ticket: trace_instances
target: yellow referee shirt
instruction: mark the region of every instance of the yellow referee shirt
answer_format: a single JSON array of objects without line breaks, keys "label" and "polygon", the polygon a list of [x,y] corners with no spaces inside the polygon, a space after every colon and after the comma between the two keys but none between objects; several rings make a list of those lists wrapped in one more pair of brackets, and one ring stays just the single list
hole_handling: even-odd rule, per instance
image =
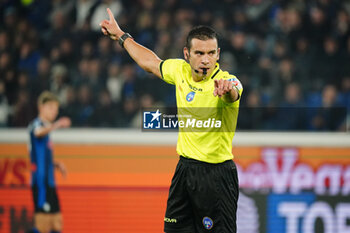
[{"label": "yellow referee shirt", "polygon": [[[177,153],[184,157],[210,163],[220,163],[233,158],[232,151],[232,142],[236,127],[239,105],[239,99],[233,103],[225,103],[221,98],[213,96],[214,88],[214,80],[226,79],[232,81],[239,92],[240,97],[243,89],[239,80],[234,76],[219,69],[218,63],[212,73],[205,79],[199,82],[193,80],[190,66],[184,59],[169,59],[161,62],[160,67],[160,71],[163,79],[168,83],[176,86],[176,98],[178,111],[179,131],[177,146]],[[183,121],[182,126],[179,121]]]}]

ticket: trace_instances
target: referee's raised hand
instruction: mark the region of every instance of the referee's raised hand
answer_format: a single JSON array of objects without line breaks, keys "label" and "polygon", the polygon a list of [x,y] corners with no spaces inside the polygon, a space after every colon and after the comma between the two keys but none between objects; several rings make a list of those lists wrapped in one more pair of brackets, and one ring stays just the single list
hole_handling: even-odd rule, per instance
[{"label": "referee's raised hand", "polygon": [[122,36],[124,33],[120,28],[118,24],[113,15],[113,14],[109,8],[107,8],[107,12],[109,16],[109,20],[104,20],[100,23],[101,29],[104,35],[108,35],[111,39],[116,40],[118,40],[120,36]]}]

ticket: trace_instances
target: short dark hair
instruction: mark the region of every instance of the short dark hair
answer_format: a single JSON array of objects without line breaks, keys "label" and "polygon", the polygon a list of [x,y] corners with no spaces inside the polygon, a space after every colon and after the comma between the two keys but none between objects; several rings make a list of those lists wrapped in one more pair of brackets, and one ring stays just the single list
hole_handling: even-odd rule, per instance
[{"label": "short dark hair", "polygon": [[218,35],[213,28],[212,28],[208,26],[201,25],[194,27],[188,34],[186,40],[186,45],[185,45],[189,50],[191,47],[191,42],[193,38],[199,39],[199,40],[218,39]]},{"label": "short dark hair", "polygon": [[59,103],[59,100],[57,96],[51,92],[47,91],[43,91],[45,92],[42,92],[38,98],[37,104],[39,105],[39,106],[48,102],[52,102],[51,101]]}]

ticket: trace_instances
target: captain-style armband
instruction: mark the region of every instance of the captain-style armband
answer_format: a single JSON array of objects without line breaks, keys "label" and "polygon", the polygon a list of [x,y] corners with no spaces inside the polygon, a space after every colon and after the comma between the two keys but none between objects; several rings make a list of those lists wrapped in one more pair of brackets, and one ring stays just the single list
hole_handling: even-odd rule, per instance
[{"label": "captain-style armband", "polygon": [[127,38],[129,38],[133,39],[133,37],[128,33],[124,33],[119,39],[118,41],[120,46],[123,48],[124,48],[124,43]]}]

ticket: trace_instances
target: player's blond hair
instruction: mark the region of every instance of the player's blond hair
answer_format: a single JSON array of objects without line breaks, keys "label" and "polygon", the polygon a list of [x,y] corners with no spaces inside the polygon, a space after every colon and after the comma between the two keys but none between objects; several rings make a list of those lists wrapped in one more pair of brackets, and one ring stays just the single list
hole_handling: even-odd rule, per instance
[{"label": "player's blond hair", "polygon": [[38,103],[38,106],[45,104],[45,103],[53,101],[59,103],[59,100],[57,96],[51,92],[49,91],[46,91],[42,92],[38,98],[37,105]]}]

